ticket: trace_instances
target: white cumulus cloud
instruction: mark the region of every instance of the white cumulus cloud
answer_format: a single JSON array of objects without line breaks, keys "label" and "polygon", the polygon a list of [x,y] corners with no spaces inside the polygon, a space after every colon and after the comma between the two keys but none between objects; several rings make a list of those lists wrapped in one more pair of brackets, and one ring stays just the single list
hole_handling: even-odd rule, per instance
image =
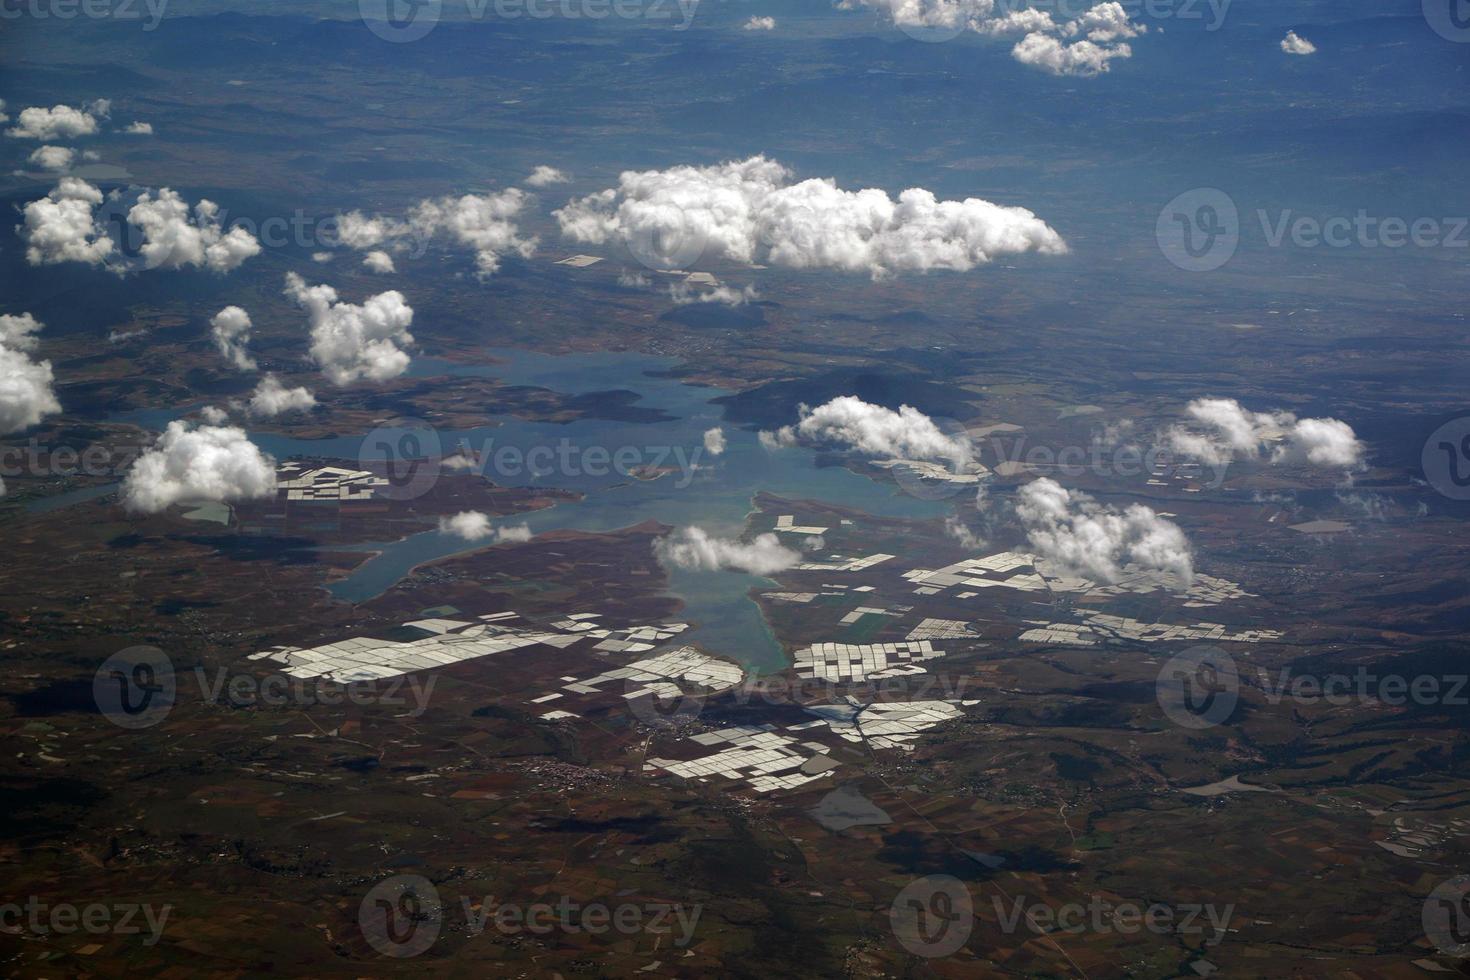
[{"label": "white cumulus cloud", "polygon": [[73,261],[96,265],[105,263],[113,253],[115,245],[105,229],[97,224],[94,212],[104,199],[101,190],[79,178],[65,177],[42,199],[27,203],[23,208],[24,223],[17,228],[27,245],[26,258],[31,265],[53,264]]},{"label": "white cumulus cloud", "polygon": [[1357,469],[1363,465],[1365,448],[1349,424],[1334,418],[1299,418],[1292,412],[1280,409],[1264,412],[1249,411],[1233,398],[1201,398],[1191,402],[1186,409],[1191,423],[1172,427],[1165,431],[1165,444],[1178,454],[1199,459],[1212,466],[1228,463],[1236,458],[1254,459],[1265,458],[1274,463],[1304,463],[1325,468]]},{"label": "white cumulus cloud", "polygon": [[1041,478],[1020,488],[1015,510],[1026,530],[1033,550],[1068,573],[1106,584],[1119,581],[1127,564],[1169,579],[1185,589],[1193,582],[1193,566],[1190,545],[1179,527],[1142,504],[1133,504],[1122,510],[1101,503],[1083,493],[1070,491],[1049,478]]},{"label": "white cumulus cloud", "polygon": [[7,131],[7,135],[13,138],[44,140],[67,139],[95,135],[98,131],[100,118],[106,118],[110,108],[109,100],[98,100],[80,109],[60,104],[50,107],[31,107],[21,110],[16,120],[16,125]]},{"label": "white cumulus cloud", "polygon": [[742,30],[753,31],[769,31],[774,30],[776,23],[775,18],[770,16],[751,16],[742,26]]},{"label": "white cumulus cloud", "polygon": [[35,349],[37,342],[34,336],[43,326],[30,313],[0,315],[0,435],[21,431],[39,423],[46,415],[58,413],[61,409],[53,388],[53,372],[49,361],[33,361],[28,352]]},{"label": "white cumulus cloud", "polygon": [[422,200],[410,210],[407,221],[381,215],[368,216],[359,211],[338,215],[338,237],[344,245],[358,250],[373,249],[383,246],[396,251],[404,251],[442,234],[475,250],[478,273],[483,277],[495,274],[503,256],[514,254],[527,258],[534,254],[537,239],[521,237],[516,220],[532,197],[515,187],[500,192],[481,195],[469,194]]},{"label": "white cumulus cloud", "polygon": [[1111,60],[1131,57],[1132,51],[1126,41],[1144,34],[1148,28],[1133,21],[1124,6],[1117,1],[1098,3],[1073,18],[1058,22],[1049,11],[1033,8],[1016,9],[1016,5],[998,0],[843,0],[838,6],[850,9],[862,7],[879,11],[902,29],[941,32],[941,36],[969,31],[990,38],[1020,37],[1011,54],[1017,61],[1059,75],[1094,76],[1109,70]]},{"label": "white cumulus cloud", "polygon": [[204,266],[215,272],[230,272],[262,250],[258,240],[243,228],[237,226],[226,232],[221,227],[218,204],[203,198],[192,210],[179,194],[166,187],[155,194],[144,190],[128,213],[128,221],[142,229],[144,238],[139,250],[145,263],[150,268],[176,269],[191,266]]},{"label": "white cumulus cloud", "polygon": [[153,446],[145,451],[128,471],[121,490],[124,505],[134,512],[157,513],[176,503],[218,502],[267,497],[276,491],[275,459],[261,452],[238,427],[203,424],[192,429],[186,421],[172,421]]},{"label": "white cumulus cloud", "polygon": [[524,182],[530,186],[539,188],[566,182],[570,179],[563,171],[548,165],[537,165]]},{"label": "white cumulus cloud", "polygon": [[882,189],[842,190],[830,178],[791,182],[792,172],[778,162],[759,156],[705,167],[677,166],[666,170],[626,171],[620,175],[619,185],[570,202],[553,213],[565,238],[596,245],[612,240],[628,246],[643,262],[668,268],[688,266],[701,258],[778,266],[864,272],[876,278],[897,273],[942,270],[966,271],[999,257],[1034,251],[1056,256],[1067,251],[1063,238],[1030,211],[975,199],[939,201],[929,190],[911,187],[894,200]]},{"label": "white cumulus cloud", "polygon": [[961,468],[973,461],[973,448],[967,437],[947,434],[928,416],[911,406],[903,405],[896,411],[864,401],[855,395],[837,396],[814,409],[804,405],[799,407],[800,420],[793,426],[785,426],[773,432],[760,432],[761,443],[769,449],[793,445],[802,438],[821,443],[833,443],[871,455],[916,460],[945,460]]},{"label": "white cumulus cloud", "polygon": [[394,273],[396,269],[393,259],[387,252],[380,250],[375,250],[367,253],[362,264],[370,271],[380,274]]},{"label": "white cumulus cloud", "polygon": [[296,273],[287,273],[285,293],[308,311],[311,331],[310,353],[329,381],[340,387],[362,379],[377,381],[387,380],[401,375],[410,364],[410,357],[401,347],[414,341],[408,330],[414,312],[397,290],[372,295],[362,305],[340,302],[334,288],[324,284],[309,287]]},{"label": "white cumulus cloud", "polygon": [[1281,50],[1289,55],[1304,56],[1315,54],[1318,48],[1311,42],[1297,35],[1295,31],[1289,31],[1280,43]]},{"label": "white cumulus cloud", "polygon": [[459,537],[469,541],[490,539],[497,543],[518,543],[530,540],[533,534],[527,524],[493,527],[490,518],[485,513],[474,511],[464,511],[451,516],[439,518],[439,530],[443,533]]},{"label": "white cumulus cloud", "polygon": [[753,284],[738,289],[722,283],[717,283],[707,289],[699,289],[695,286],[682,281],[671,285],[669,294],[674,303],[680,306],[709,303],[735,307],[741,306],[760,298]]},{"label": "white cumulus cloud", "polygon": [[222,309],[211,318],[211,332],[217,347],[226,361],[239,370],[245,371],[257,369],[257,364],[247,351],[252,324],[248,312],[238,306],[230,305]]},{"label": "white cumulus cloud", "polygon": [[60,173],[70,170],[75,159],[75,151],[71,148],[49,145],[45,145],[37,149],[30,154],[27,161],[43,170]]},{"label": "white cumulus cloud", "polygon": [[727,445],[727,440],[722,428],[718,426],[705,431],[703,435],[703,445],[706,452],[713,456],[723,455]]},{"label": "white cumulus cloud", "polygon": [[655,542],[655,553],[663,564],[686,569],[705,571],[732,569],[756,575],[770,575],[793,567],[802,561],[799,553],[782,545],[775,533],[762,533],[749,542],[713,537],[698,526],[688,526]]},{"label": "white cumulus cloud", "polygon": [[286,388],[274,375],[268,374],[258,382],[244,408],[250,416],[261,418],[268,418],[292,411],[304,411],[315,407],[317,402],[312,392],[304,387]]},{"label": "white cumulus cloud", "polygon": [[154,130],[152,124],[144,121],[135,121],[123,129],[123,133],[130,135],[154,135]]}]

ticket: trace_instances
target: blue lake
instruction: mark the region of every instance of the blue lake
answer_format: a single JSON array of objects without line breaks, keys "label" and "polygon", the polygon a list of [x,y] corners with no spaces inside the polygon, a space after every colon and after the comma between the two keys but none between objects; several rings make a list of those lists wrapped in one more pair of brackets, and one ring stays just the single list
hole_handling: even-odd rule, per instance
[{"label": "blue lake", "polygon": [[[469,366],[425,357],[416,358],[410,373],[417,376],[471,375],[494,377],[510,384],[538,386],[573,395],[628,389],[641,396],[636,406],[662,410],[670,420],[648,423],[587,420],[562,425],[496,417],[498,425],[467,430],[438,430],[442,453],[466,445],[481,452],[486,477],[499,485],[553,487],[586,492],[584,500],[495,522],[507,525],[527,524],[533,532],[566,529],[606,532],[652,519],[676,526],[697,524],[714,535],[739,535],[759,490],[797,499],[816,499],[883,516],[929,517],[945,513],[945,503],[910,496],[839,467],[817,468],[814,453],[801,447],[768,452],[753,433],[725,427],[726,449],[718,457],[703,451],[703,432],[722,423],[722,409],[709,401],[727,392],[651,375],[677,367],[675,359],[617,353],[554,356],[507,350],[488,350],[499,363]],[[686,603],[682,616],[695,626],[683,637],[758,671],[780,670],[790,662],[747,594],[752,587],[770,587],[768,580],[736,572],[698,572],[674,569],[669,590]],[[486,547],[434,530],[393,541],[362,544],[350,550],[379,552],[329,589],[337,598],[357,603],[383,593],[423,562]],[[360,458],[363,436],[301,441],[266,432],[250,433],[259,447],[281,459],[293,456]],[[625,463],[670,465],[676,471],[653,481],[629,478],[607,464],[621,453]],[[179,413],[133,413],[128,420],[157,429]],[[540,472],[531,472],[523,456],[536,450],[539,454]],[[786,543],[799,548],[802,539],[792,534]]]}]

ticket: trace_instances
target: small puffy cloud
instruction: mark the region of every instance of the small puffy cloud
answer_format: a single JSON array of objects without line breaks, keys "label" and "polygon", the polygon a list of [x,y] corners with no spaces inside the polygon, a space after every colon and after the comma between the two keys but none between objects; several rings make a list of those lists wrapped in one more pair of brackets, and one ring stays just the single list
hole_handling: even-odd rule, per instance
[{"label": "small puffy cloud", "polygon": [[105,229],[96,223],[95,209],[104,199],[101,190],[79,178],[63,177],[46,198],[27,203],[23,208],[24,223],[17,228],[27,245],[26,258],[31,265],[53,264],[73,261],[94,265],[104,264],[114,252],[115,245]]},{"label": "small puffy cloud", "polygon": [[650,284],[649,278],[645,275],[640,273],[630,272],[625,270],[619,274],[617,282],[619,286],[626,288],[647,288]]},{"label": "small puffy cloud", "polygon": [[741,306],[758,299],[759,295],[752,284],[738,289],[718,282],[710,288],[701,290],[683,281],[671,285],[669,292],[670,297],[676,305],[682,306],[708,303],[736,307]]},{"label": "small puffy cloud", "polygon": [[1278,455],[1278,461],[1304,460],[1311,465],[1332,468],[1356,469],[1363,465],[1364,448],[1350,425],[1337,419],[1328,418],[1310,419],[1298,419],[1289,430],[1285,456]]},{"label": "small puffy cloud", "polygon": [[793,447],[798,443],[793,426],[784,426],[774,431],[762,430],[758,432],[758,441],[761,446],[768,451],[774,451]]},{"label": "small puffy cloud", "polygon": [[365,256],[362,264],[370,271],[380,274],[388,274],[396,271],[393,259],[387,252],[380,250],[375,250],[370,252]]},{"label": "small puffy cloud", "polygon": [[1170,427],[1164,434],[1165,445],[1181,455],[1198,459],[1212,466],[1228,463],[1236,458],[1256,459],[1264,457],[1277,464],[1306,464],[1327,468],[1358,469],[1364,464],[1364,447],[1349,424],[1333,418],[1299,418],[1288,410],[1257,412],[1246,409],[1235,399],[1203,398],[1192,401],[1187,408],[1190,424]]},{"label": "small puffy cloud", "polygon": [[1316,53],[1317,49],[1313,43],[1299,36],[1293,31],[1289,31],[1280,43],[1281,50],[1289,55],[1306,56]]},{"label": "small puffy cloud", "polygon": [[0,315],[0,435],[21,431],[39,423],[47,415],[58,413],[61,409],[53,388],[53,372],[49,361],[33,361],[29,354],[37,344],[34,334],[43,327],[30,313]]},{"label": "small puffy cloud", "polygon": [[689,526],[656,542],[655,553],[662,563],[679,568],[703,571],[733,569],[756,575],[770,575],[791,568],[800,563],[801,554],[781,544],[775,533],[760,534],[750,542],[712,537],[699,526]]},{"label": "small puffy cloud", "polygon": [[786,426],[771,433],[761,433],[761,441],[768,449],[793,445],[800,437],[820,443],[834,443],[869,455],[915,460],[946,460],[959,467],[967,466],[973,459],[973,447],[964,435],[951,436],[942,431],[929,416],[908,405],[901,405],[897,411],[866,402],[855,396],[848,395],[837,397],[814,409],[800,405],[800,419],[795,426]]},{"label": "small puffy cloud", "polygon": [[526,179],[525,183],[530,186],[539,188],[567,182],[570,178],[562,171],[548,165],[538,165]]},{"label": "small puffy cloud", "polygon": [[387,380],[401,375],[410,364],[410,357],[401,347],[414,342],[409,330],[414,312],[398,291],[388,291],[371,296],[362,305],[340,302],[334,288],[324,284],[309,287],[296,273],[287,273],[285,293],[308,311],[311,331],[310,354],[331,383],[341,386],[363,379],[377,381]]},{"label": "small puffy cloud", "polygon": [[563,236],[580,243],[621,242],[647,264],[668,268],[684,267],[702,258],[804,269],[828,269],[866,273],[876,278],[900,273],[936,270],[966,271],[999,257],[1034,251],[1057,256],[1068,249],[1059,235],[1030,211],[977,199],[939,201],[929,190],[910,188],[894,199],[880,189],[845,191],[828,178],[791,182],[792,172],[777,162],[758,156],[706,167],[687,166],[620,174],[619,185],[575,200],[554,212]]},{"label": "small puffy cloud", "polygon": [[984,539],[973,531],[956,515],[951,514],[945,518],[944,525],[945,534],[956,541],[962,547],[968,550],[976,550],[985,547],[986,543]]},{"label": "small puffy cloud", "polygon": [[441,468],[453,472],[467,472],[477,470],[480,465],[476,460],[460,452],[443,458],[440,462]]},{"label": "small puffy cloud", "polygon": [[524,524],[493,528],[489,516],[481,512],[466,511],[439,519],[439,529],[441,533],[456,536],[469,541],[491,539],[496,543],[521,543],[531,539],[532,533],[528,525]]},{"label": "small puffy cloud", "polygon": [[535,252],[536,238],[521,239],[515,220],[529,199],[523,191],[513,188],[495,194],[451,196],[420,202],[410,214],[410,226],[425,237],[444,231],[461,244],[475,249],[478,272],[484,277],[498,272],[500,258],[507,254],[519,254],[525,259]]},{"label": "small puffy cloud", "polygon": [[188,266],[204,266],[215,272],[230,272],[262,250],[258,240],[242,227],[235,227],[226,232],[221,228],[218,205],[208,200],[201,200],[192,210],[177,192],[164,187],[155,195],[149,191],[143,192],[128,213],[128,221],[142,230],[144,238],[139,251],[148,268],[178,269]]},{"label": "small puffy cloud", "polygon": [[839,7],[874,9],[888,16],[900,29],[941,32],[950,35],[968,31],[990,38],[1020,37],[1011,54],[1018,62],[1059,75],[1092,77],[1107,71],[1112,60],[1131,57],[1131,49],[1126,41],[1144,34],[1148,28],[1131,20],[1126,8],[1115,0],[1096,4],[1069,20],[1056,21],[1049,11],[1032,8],[1016,9],[1016,5],[995,0],[842,0]]},{"label": "small puffy cloud", "polygon": [[323,251],[316,251],[311,254],[312,261],[319,264],[325,264],[330,262],[334,257],[331,252]]},{"label": "small puffy cloud", "polygon": [[228,412],[215,406],[205,406],[200,411],[201,418],[207,423],[211,425],[219,425],[224,423],[228,418]]},{"label": "small puffy cloud", "polygon": [[32,152],[28,159],[30,163],[41,169],[57,173],[62,173],[71,169],[76,155],[74,150],[70,148],[50,145],[45,145]]},{"label": "small puffy cloud", "polygon": [[0,124],[9,122],[10,118],[5,112],[6,104],[5,100],[0,99]]},{"label": "small puffy cloud", "polygon": [[451,516],[441,517],[439,521],[439,529],[441,533],[452,535],[468,540],[478,540],[489,537],[493,532],[490,518],[482,512],[464,511]]},{"label": "small puffy cloud", "polygon": [[1069,491],[1051,479],[1041,478],[1020,488],[1015,508],[1035,552],[1070,574],[1106,584],[1117,582],[1124,575],[1124,564],[1161,576],[1186,589],[1193,582],[1192,554],[1186,537],[1179,527],[1142,504],[1133,504],[1122,510],[1100,503],[1084,493]]},{"label": "small puffy cloud", "polygon": [[50,108],[40,107],[31,107],[21,110],[16,120],[16,126],[6,131],[11,138],[45,140],[68,139],[93,135],[98,132],[99,118],[105,118],[111,104],[106,100],[99,100],[85,107],[77,108],[64,105],[57,105]]},{"label": "small puffy cloud", "polygon": [[406,225],[385,217],[364,215],[360,210],[337,215],[336,222],[337,236],[341,243],[350,248],[360,250],[375,247],[389,240],[410,234]]},{"label": "small puffy cloud", "polygon": [[712,456],[718,456],[723,454],[727,445],[726,437],[721,427],[715,427],[703,432],[703,446],[705,451]]},{"label": "small puffy cloud", "polygon": [[504,255],[515,254],[528,258],[533,254],[537,243],[535,238],[521,238],[516,220],[531,198],[526,192],[513,188],[501,192],[482,195],[469,194],[422,200],[410,210],[407,221],[380,215],[368,216],[357,210],[337,217],[338,237],[343,244],[356,250],[377,249],[380,245],[400,252],[422,244],[442,233],[475,250],[478,273],[483,277],[495,274]]},{"label": "small puffy cloud", "polygon": [[268,374],[260,380],[244,407],[250,416],[260,418],[270,418],[287,412],[308,410],[316,406],[317,402],[312,392],[304,387],[287,388],[273,375]]},{"label": "small puffy cloud", "polygon": [[0,345],[19,350],[34,350],[37,344],[37,340],[34,335],[42,329],[43,325],[31,313],[16,314],[0,314]]},{"label": "small puffy cloud", "polygon": [[774,29],[776,25],[775,17],[767,16],[752,16],[742,25],[742,29],[748,31],[770,31]]},{"label": "small puffy cloud", "polygon": [[528,541],[533,537],[532,532],[527,524],[501,526],[497,528],[494,540],[498,543],[522,543]]},{"label": "small puffy cloud", "polygon": [[211,332],[217,347],[226,361],[239,370],[256,370],[257,364],[247,351],[252,324],[248,312],[238,306],[231,305],[222,309],[211,318]]},{"label": "small puffy cloud", "polygon": [[266,497],[276,492],[275,459],[261,452],[238,427],[205,424],[192,429],[184,420],[171,422],[153,446],[143,452],[128,471],[122,487],[123,504],[134,512],[157,513],[176,503],[219,502]]},{"label": "small puffy cloud", "polygon": [[134,121],[121,131],[128,135],[154,135],[154,129],[151,123],[140,121]]},{"label": "small puffy cloud", "polygon": [[1086,39],[1068,43],[1050,35],[1035,33],[1026,36],[1013,47],[1012,56],[1020,63],[1040,68],[1054,75],[1091,77],[1108,71],[1113,59],[1131,57],[1131,48],[1128,44],[1100,45]]}]

